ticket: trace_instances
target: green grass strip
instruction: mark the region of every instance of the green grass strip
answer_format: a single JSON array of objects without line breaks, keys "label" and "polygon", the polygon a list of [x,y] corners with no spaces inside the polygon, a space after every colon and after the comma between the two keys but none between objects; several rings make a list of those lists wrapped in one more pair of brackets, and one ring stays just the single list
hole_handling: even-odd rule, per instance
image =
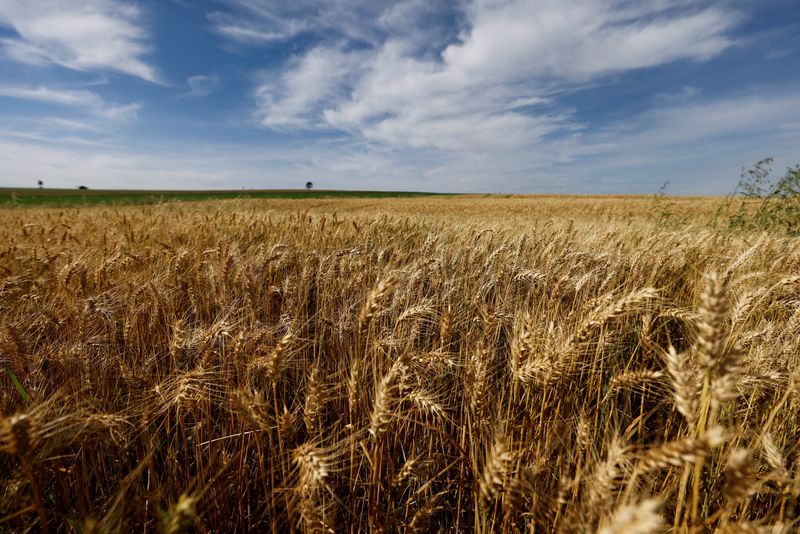
[{"label": "green grass strip", "polygon": [[32,400],[23,387],[13,372],[9,369],[3,369],[10,377],[14,385],[18,392],[26,402],[26,403],[31,404]]}]

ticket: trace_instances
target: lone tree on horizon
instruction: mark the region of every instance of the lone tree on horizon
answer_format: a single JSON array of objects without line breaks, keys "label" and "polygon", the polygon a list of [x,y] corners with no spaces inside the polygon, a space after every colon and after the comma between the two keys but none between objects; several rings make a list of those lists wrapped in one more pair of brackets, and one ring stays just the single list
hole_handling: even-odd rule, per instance
[{"label": "lone tree on horizon", "polygon": [[309,191],[313,189],[313,182],[309,181],[305,183],[305,189]]},{"label": "lone tree on horizon", "polygon": [[41,179],[37,181],[37,184],[39,189],[43,189],[44,182]]}]

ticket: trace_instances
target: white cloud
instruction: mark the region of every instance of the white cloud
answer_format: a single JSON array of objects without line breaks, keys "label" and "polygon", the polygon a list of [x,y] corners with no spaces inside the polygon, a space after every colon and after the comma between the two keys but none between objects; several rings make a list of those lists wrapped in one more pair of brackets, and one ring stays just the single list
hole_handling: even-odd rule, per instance
[{"label": "white cloud", "polygon": [[36,119],[35,122],[41,127],[58,131],[73,131],[94,132],[99,131],[98,126],[85,121],[64,118],[62,117],[47,117],[40,119]]},{"label": "white cloud", "polygon": [[215,31],[225,38],[244,44],[260,44],[284,40],[292,37],[310,28],[309,25],[300,20],[294,21],[286,21],[277,25],[264,27],[263,21],[256,20],[255,22],[246,18],[239,17],[226,13],[215,12],[207,15]]},{"label": "white cloud", "polygon": [[549,76],[566,80],[583,80],[613,72],[658,65],[681,58],[706,59],[729,47],[732,41],[725,34],[737,19],[733,13],[713,8],[697,11],[665,12],[659,2],[645,1],[633,4],[622,1],[577,0],[570,2],[555,0],[525,0],[509,1],[477,0],[471,10],[471,29],[462,42],[451,45],[441,55],[452,71],[463,80],[476,78],[482,81],[493,79],[516,80],[539,76]]},{"label": "white cloud", "polygon": [[[0,131],[0,157],[4,162],[0,175],[0,185],[17,187],[34,184],[36,179],[43,179],[48,187],[74,187],[80,184],[93,188],[172,189],[199,189],[216,188],[237,189],[245,186],[249,188],[301,188],[308,178],[289,161],[290,155],[299,158],[296,150],[289,154],[282,150],[271,150],[261,147],[246,149],[232,146],[218,152],[208,147],[198,147],[189,154],[178,151],[136,149],[123,144],[115,145],[56,139],[52,136]],[[310,156],[310,152],[304,151],[302,157]],[[273,176],[281,176],[280,182]]]},{"label": "white cloud", "polygon": [[[671,181],[671,191],[699,194],[721,194],[733,190],[742,166],[749,166],[759,159],[771,155],[777,157],[775,169],[798,162],[796,148],[800,131],[790,129],[800,121],[800,96],[784,88],[761,87],[758,95],[750,94],[702,99],[689,103],[679,101],[671,102],[592,132],[579,132],[574,135],[551,140],[535,148],[521,160],[527,165],[531,176],[560,176],[549,185],[563,188],[559,192],[579,190],[587,192],[655,192],[660,184],[667,180]],[[516,176],[509,179],[509,189],[518,190],[525,184]]]},{"label": "white cloud", "polygon": [[[221,35],[233,41],[248,45],[256,45],[289,39],[304,32],[313,31],[328,33],[335,38],[345,38],[370,43],[379,42],[384,31],[381,27],[380,17],[397,2],[389,0],[338,0],[333,2],[314,0],[293,0],[289,2],[277,2],[273,0],[223,0],[230,10],[224,12],[220,11],[210,13],[208,17],[214,29]],[[444,0],[429,0],[430,5],[445,4]]]},{"label": "white cloud", "polygon": [[523,149],[494,145],[492,149],[455,152],[428,147],[391,146],[386,143],[354,140],[308,140],[270,145],[192,144],[176,148],[158,141],[148,149],[123,140],[64,138],[62,131],[37,129],[26,133],[21,126],[0,134],[0,185],[19,186],[21,177],[42,177],[49,186],[73,187],[79,181],[91,187],[188,188],[299,188],[309,179],[321,188],[379,189],[525,193],[534,192],[569,193],[654,193],[664,181],[671,180],[670,192],[701,194],[724,194],[734,188],[740,169],[767,155],[775,156],[775,172],[796,162],[800,119],[800,97],[788,89],[761,88],[760,96],[750,95],[666,105],[594,132],[580,131],[553,138],[547,136]]},{"label": "white cloud", "polygon": [[0,96],[12,98],[42,102],[68,106],[74,106],[93,107],[100,104],[101,100],[96,94],[88,91],[82,91],[56,90],[43,86],[33,87],[19,86],[4,84],[0,86]]},{"label": "white cloud", "polygon": [[[452,34],[449,45],[431,35],[448,36],[448,30],[433,25],[427,32],[416,31],[432,3],[414,2],[390,5],[380,2],[369,3],[371,10],[381,13],[376,23],[363,31],[381,35],[368,50],[325,41],[292,61],[278,78],[261,84],[256,92],[259,119],[264,126],[279,128],[334,128],[396,147],[432,147],[451,152],[494,152],[498,158],[505,157],[503,151],[527,149],[552,133],[568,133],[581,127],[567,111],[545,106],[561,91],[618,72],[661,65],[680,59],[701,61],[718,54],[733,43],[728,34],[738,19],[738,14],[718,8],[696,8],[669,11],[661,0],[639,2],[582,0],[566,3],[559,0],[474,0],[464,8],[465,23],[456,39]],[[255,16],[248,23],[264,22],[271,32],[288,27],[296,20],[292,12],[261,0],[238,0]],[[329,19],[321,22],[315,14],[305,19],[320,28],[337,26],[339,35],[349,35],[346,20],[335,10]]]},{"label": "white cloud", "polygon": [[83,71],[116,71],[156,83],[159,79],[157,71],[142,58],[149,52],[147,32],[141,26],[142,13],[138,7],[130,3],[117,0],[82,0],[78,3],[72,0],[0,0],[0,24],[13,28],[19,36],[0,40],[4,54],[17,61],[31,65],[57,64],[67,68]]},{"label": "white cloud", "polygon": [[142,107],[142,104],[138,102],[131,102],[133,103],[118,105],[107,105],[96,110],[98,114],[110,120],[119,121],[129,121],[135,119],[138,115]]},{"label": "white cloud", "polygon": [[[257,114],[260,123],[265,126],[280,128],[294,128],[325,127],[320,115],[324,105],[346,96],[348,80],[358,71],[362,56],[357,53],[346,53],[336,49],[318,47],[299,58],[276,80],[264,80],[256,90],[255,94],[259,110]],[[263,76],[270,79],[270,72]]]},{"label": "white cloud", "polygon": [[121,121],[132,119],[136,117],[141,107],[140,103],[118,104],[108,103],[96,93],[85,90],[75,90],[55,89],[44,86],[33,87],[7,84],[0,84],[0,97],[4,97],[53,104],[61,106],[83,108],[97,116],[112,120]]},{"label": "white cloud", "polygon": [[[722,137],[746,137],[771,135],[793,121],[800,119],[800,94],[789,92],[778,92],[762,87],[763,95],[743,95],[690,104],[677,105],[658,108],[646,112],[636,119],[637,126],[633,130],[637,143],[660,147],[695,146],[710,139]],[[636,130],[647,130],[644,134]]]},{"label": "white cloud", "polygon": [[[171,144],[168,135],[127,142],[65,122],[27,132],[8,127],[0,136],[0,159],[6,162],[0,180],[9,185],[14,176],[47,176],[49,182],[72,186],[77,175],[90,186],[203,188],[208,187],[300,187],[309,179],[321,187],[497,192],[653,192],[667,179],[686,193],[725,193],[734,185],[740,167],[768,154],[776,155],[776,169],[796,158],[800,119],[800,99],[786,89],[758,87],[760,97],[748,94],[721,97],[695,86],[638,100],[654,107],[608,125],[587,123],[592,118],[559,104],[566,93],[612,82],[631,70],[658,67],[674,61],[703,62],[738,44],[734,37],[741,15],[732,8],[738,3],[701,0],[429,0],[354,0],[277,2],[273,0],[219,0],[230,9],[209,14],[209,22],[226,43],[298,51],[283,65],[257,73],[253,96],[259,125],[284,132],[299,129],[303,140],[293,143],[271,134],[269,146]],[[0,84],[0,96],[42,101],[90,112],[94,118],[136,113],[138,104],[113,105],[91,91]],[[5,52],[27,63],[51,63],[69,53],[57,54],[30,30],[5,41]],[[187,96],[203,96],[218,89],[216,76],[200,75],[187,78]],[[0,0],[0,20],[8,20],[9,6],[23,3]],[[89,0],[87,6],[120,6],[116,0]],[[141,13],[134,9],[120,20],[140,21]],[[147,35],[138,32],[131,41],[143,45]],[[142,62],[144,51],[126,56]]]},{"label": "white cloud", "polygon": [[[607,176],[597,176],[604,169],[644,169],[651,164],[669,167],[659,150],[673,157],[690,148],[678,138],[685,129],[692,129],[695,143],[723,137],[729,128],[762,125],[764,115],[778,119],[779,107],[759,108],[744,97],[742,109],[726,109],[739,103],[702,100],[702,91],[689,86],[679,94],[655,96],[652,104],[665,106],[600,130],[572,110],[559,106],[559,96],[632,70],[656,67],[679,60],[699,62],[715,57],[737,43],[732,35],[742,16],[728,4],[711,5],[705,1],[624,0],[465,0],[458,2],[360,2],[357,10],[353,1],[277,3],[266,0],[228,0],[234,11],[216,15],[220,33],[221,21],[267,35],[264,41],[288,40],[303,32],[313,32],[319,44],[294,56],[280,71],[266,74],[254,92],[259,123],[273,129],[338,130],[350,138],[351,152],[314,159],[313,170],[323,174],[322,159],[332,173],[339,169],[397,181],[388,169],[398,169],[452,189],[525,191],[547,184],[548,189],[579,183],[582,176],[598,180],[598,190],[618,184]],[[362,27],[354,32],[347,9],[360,14]],[[444,8],[451,10],[444,25],[436,22]],[[568,167],[580,169],[576,177],[563,174]],[[636,159],[627,152],[632,145],[642,154]],[[584,161],[596,163],[598,168],[581,166]],[[726,141],[722,147],[736,146],[736,141]]]},{"label": "white cloud", "polygon": [[202,97],[207,96],[215,92],[218,88],[220,84],[220,80],[218,76],[202,75],[195,75],[187,78],[187,84],[189,87],[190,91],[183,96]]},{"label": "white cloud", "polygon": [[656,102],[670,103],[686,101],[689,101],[701,94],[702,91],[696,87],[687,85],[682,87],[679,91],[659,93],[653,97]]}]

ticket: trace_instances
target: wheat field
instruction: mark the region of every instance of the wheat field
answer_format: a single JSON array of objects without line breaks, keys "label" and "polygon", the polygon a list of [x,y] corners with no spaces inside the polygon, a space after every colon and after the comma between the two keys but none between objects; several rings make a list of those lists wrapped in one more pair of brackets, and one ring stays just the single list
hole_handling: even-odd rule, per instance
[{"label": "wheat field", "polygon": [[674,201],[693,224],[663,229],[652,224],[652,199],[601,197],[433,197],[422,199],[226,201],[129,207],[19,208],[0,209],[0,532],[587,532],[614,533],[689,532],[797,532],[800,488],[800,240],[779,235],[720,232],[706,225],[718,201],[699,198]]}]

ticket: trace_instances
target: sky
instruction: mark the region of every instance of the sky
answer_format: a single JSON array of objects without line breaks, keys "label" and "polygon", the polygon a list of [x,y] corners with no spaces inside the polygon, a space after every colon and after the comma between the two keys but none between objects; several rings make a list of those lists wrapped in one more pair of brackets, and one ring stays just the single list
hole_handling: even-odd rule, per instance
[{"label": "sky", "polygon": [[183,189],[301,188],[310,179],[318,189],[401,190],[488,193],[652,194],[666,181],[668,194],[726,194],[735,188],[741,169],[772,155],[776,175],[800,160],[800,0],[325,0],[0,0],[0,187],[34,187],[39,179],[48,187]]}]

